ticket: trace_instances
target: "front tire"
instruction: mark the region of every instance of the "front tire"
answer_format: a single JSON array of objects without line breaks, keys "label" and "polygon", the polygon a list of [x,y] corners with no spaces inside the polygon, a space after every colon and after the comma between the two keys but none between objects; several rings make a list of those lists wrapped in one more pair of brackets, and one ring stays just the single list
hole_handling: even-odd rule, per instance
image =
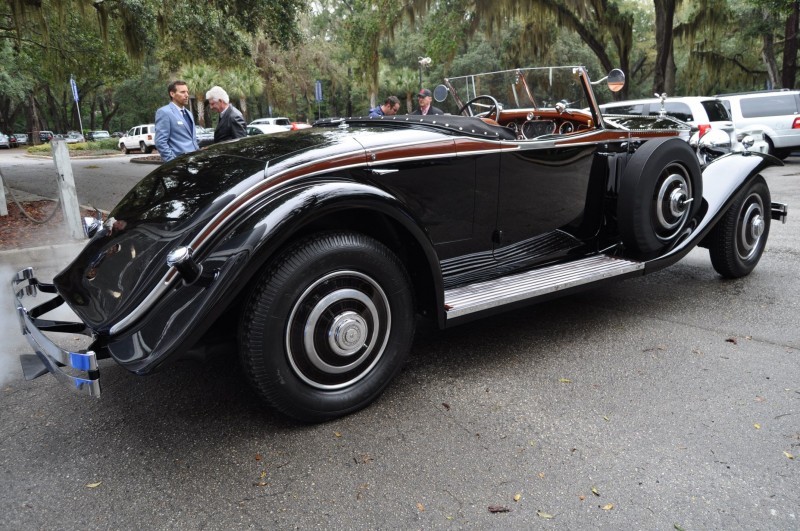
[{"label": "front tire", "polygon": [[415,326],[412,291],[407,272],[397,257],[380,242],[361,234],[349,232],[332,232],[315,235],[296,243],[278,256],[258,281],[243,312],[239,330],[239,346],[245,373],[258,394],[280,412],[302,422],[321,422],[359,410],[375,400],[401,368],[409,353]]},{"label": "front tire", "polygon": [[126,145],[120,142],[119,147],[122,153],[126,155],[129,154],[129,151]]},{"label": "front tire", "polygon": [[759,175],[755,178],[741,191],[736,199],[709,235],[709,250],[712,266],[723,278],[740,278],[749,274],[755,267],[759,261],[765,247],[769,232],[771,219],[771,197],[768,186],[763,177]]},{"label": "front tire", "polygon": [[649,140],[635,152],[624,171],[617,201],[617,216],[619,232],[624,245],[635,254],[646,256],[660,252],[672,246],[685,236],[692,220],[700,208],[702,199],[702,176],[696,154],[686,142],[678,138]]}]

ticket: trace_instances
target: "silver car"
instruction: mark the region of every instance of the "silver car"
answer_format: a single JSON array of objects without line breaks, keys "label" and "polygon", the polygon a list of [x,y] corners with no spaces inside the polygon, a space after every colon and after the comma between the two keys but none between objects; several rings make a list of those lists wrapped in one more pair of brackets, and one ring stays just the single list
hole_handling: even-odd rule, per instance
[{"label": "silver car", "polygon": [[10,141],[8,136],[2,133],[0,133],[0,147],[8,149],[12,148],[11,147]]}]

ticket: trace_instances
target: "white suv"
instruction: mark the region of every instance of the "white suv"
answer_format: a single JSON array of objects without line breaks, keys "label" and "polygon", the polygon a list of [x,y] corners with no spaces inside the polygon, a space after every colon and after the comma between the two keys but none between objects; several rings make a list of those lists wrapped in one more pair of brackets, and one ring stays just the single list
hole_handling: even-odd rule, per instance
[{"label": "white suv", "polygon": [[287,118],[283,117],[272,117],[268,118],[261,118],[254,120],[247,125],[271,125],[280,126],[285,128],[285,130],[292,130],[292,125],[291,121]]},{"label": "white suv", "polygon": [[792,150],[800,148],[800,90],[778,90],[736,94],[724,94],[716,96],[729,111],[737,128],[748,128],[755,127],[763,130],[765,139],[769,145],[769,153],[783,159],[790,155]]},{"label": "white suv", "polygon": [[137,149],[144,153],[151,153],[155,147],[155,124],[143,124],[131,128],[119,141],[119,147],[122,152],[126,154],[131,150]]},{"label": "white suv", "polygon": [[[663,103],[663,111],[665,115],[687,123],[698,129],[697,139],[712,130],[721,130],[730,140],[717,145],[716,150],[720,152],[739,151],[744,149],[740,141],[747,135],[751,136],[755,142],[750,151],[767,152],[768,146],[763,140],[761,132],[758,128],[752,127],[741,129],[732,121],[729,111],[720,99],[713,97],[703,97],[697,96],[666,98]],[[662,111],[662,101],[659,97],[649,99],[633,100],[604,104],[599,107],[604,114],[612,114],[658,116]]]}]

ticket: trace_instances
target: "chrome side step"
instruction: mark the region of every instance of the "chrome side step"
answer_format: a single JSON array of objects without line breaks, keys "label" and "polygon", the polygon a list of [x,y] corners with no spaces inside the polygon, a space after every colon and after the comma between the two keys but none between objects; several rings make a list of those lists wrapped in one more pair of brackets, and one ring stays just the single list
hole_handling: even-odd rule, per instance
[{"label": "chrome side step", "polygon": [[596,255],[588,258],[562,263],[496,279],[462,286],[445,291],[444,297],[447,320],[490,309],[601,280],[634,272],[644,269],[644,263],[616,258],[605,255]]}]

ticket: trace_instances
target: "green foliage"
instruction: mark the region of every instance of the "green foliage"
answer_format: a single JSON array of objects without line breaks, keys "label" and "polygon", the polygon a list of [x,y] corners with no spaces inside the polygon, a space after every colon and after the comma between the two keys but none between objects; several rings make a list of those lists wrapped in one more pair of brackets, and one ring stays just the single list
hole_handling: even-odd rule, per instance
[{"label": "green foliage", "polygon": [[117,151],[119,139],[115,138],[105,138],[100,140],[88,142],[88,148],[91,150],[102,150]]}]

